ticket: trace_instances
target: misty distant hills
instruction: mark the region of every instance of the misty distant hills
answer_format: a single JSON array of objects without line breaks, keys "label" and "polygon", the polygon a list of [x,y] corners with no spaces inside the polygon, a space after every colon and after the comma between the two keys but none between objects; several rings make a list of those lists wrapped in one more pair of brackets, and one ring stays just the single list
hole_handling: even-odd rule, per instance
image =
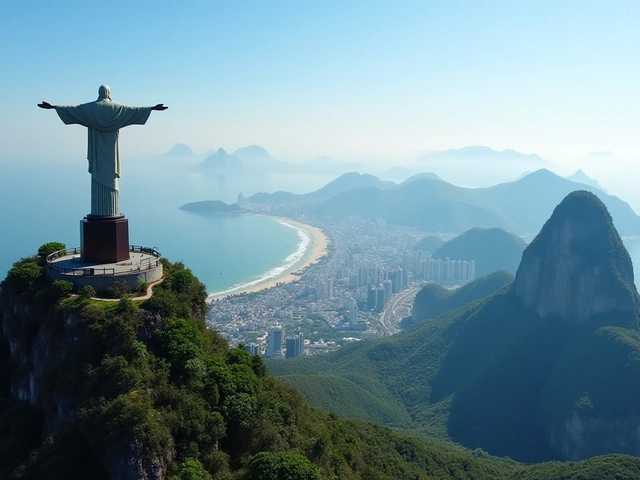
[{"label": "misty distant hills", "polygon": [[239,159],[245,168],[245,171],[256,172],[270,172],[274,173],[291,171],[292,167],[289,163],[275,159],[263,147],[256,145],[252,145],[235,150],[231,155]]},{"label": "misty distant hills", "polygon": [[396,183],[388,181],[383,181],[373,175],[350,172],[342,175],[316,191],[305,194],[296,194],[279,191],[272,194],[266,193],[259,193],[247,198],[247,201],[253,203],[284,203],[306,199],[320,199],[332,197],[348,191],[369,187],[385,190],[394,187]]},{"label": "misty distant hills", "polygon": [[468,162],[478,162],[482,161],[495,162],[504,162],[528,164],[532,163],[541,165],[549,163],[536,154],[525,154],[509,149],[497,151],[485,146],[467,146],[460,149],[451,149],[444,151],[427,153],[420,157],[420,161],[424,163],[461,161]]},{"label": "misty distant hills", "polygon": [[573,174],[564,178],[568,179],[568,180],[580,183],[594,187],[599,189],[606,193],[608,191],[600,185],[598,181],[588,176],[584,173],[582,169],[579,169]]},{"label": "misty distant hills", "polygon": [[245,170],[242,162],[236,157],[228,154],[224,149],[220,148],[213,154],[209,156],[200,164],[199,168],[203,171],[220,175],[238,175],[244,173]]},{"label": "misty distant hills", "polygon": [[327,198],[332,197],[341,193],[362,188],[369,187],[377,188],[382,190],[386,190],[396,186],[395,182],[387,181],[383,181],[373,175],[351,172],[344,174],[320,189],[307,195],[314,198]]},{"label": "misty distant hills", "polygon": [[494,185],[515,178],[524,171],[531,171],[549,167],[549,163],[536,154],[526,154],[512,150],[497,151],[489,147],[483,146],[467,146],[460,149],[453,149],[437,152],[430,152],[421,156],[417,162],[422,171],[427,170],[432,171],[458,185],[478,187]]},{"label": "misty distant hills", "polygon": [[178,143],[170,150],[161,156],[168,157],[195,157],[196,155],[192,149],[186,144]]},{"label": "misty distant hills", "polygon": [[[535,154],[525,154],[511,150],[497,151],[485,146],[468,146],[460,149],[453,149],[439,152],[433,151],[424,152],[411,167],[403,166],[396,166],[382,172],[383,177],[399,180],[414,180],[420,178],[446,179],[458,185],[476,186],[493,185],[515,178],[524,170],[531,171],[548,166],[548,162]],[[295,162],[287,162],[274,158],[264,147],[257,145],[251,145],[234,150],[230,155],[239,160],[242,165],[244,174],[283,173],[341,174],[353,171],[362,171],[367,168],[365,164],[351,161],[340,161],[324,156],[309,161]],[[188,145],[179,143],[160,157],[207,158],[221,150],[208,150],[202,155],[195,154]],[[201,170],[205,172],[223,174],[229,169],[235,175],[239,170],[236,161],[234,165]],[[229,163],[228,159],[212,163]]]},{"label": "misty distant hills", "polygon": [[438,180],[442,181],[443,180],[439,176],[434,173],[428,172],[424,172],[426,173],[420,173],[412,176],[403,181],[400,185],[405,185],[414,181],[419,180]]},{"label": "misty distant hills", "polygon": [[420,228],[425,231],[459,233],[475,227],[488,228],[500,228],[518,235],[538,232],[557,204],[570,192],[583,189],[593,192],[606,204],[621,235],[640,235],[640,219],[627,203],[596,188],[564,179],[545,169],[541,169],[517,181],[500,184],[492,187],[474,189],[455,186],[443,181],[421,179],[384,190],[373,187],[350,190],[334,196],[317,206],[315,212],[321,214],[342,217],[357,215],[368,218],[383,217],[390,223]]},{"label": "misty distant hills", "polygon": [[413,248],[413,250],[420,251],[424,251],[430,253],[434,252],[441,246],[446,242],[440,238],[436,236],[427,236],[418,242]]},{"label": "misty distant hills", "polygon": [[523,252],[527,245],[521,238],[502,229],[498,228],[485,229],[481,228],[473,228],[446,242],[431,254],[434,259],[455,259],[476,260],[475,277],[482,277],[497,271],[505,271],[511,274],[515,275],[521,260]]}]

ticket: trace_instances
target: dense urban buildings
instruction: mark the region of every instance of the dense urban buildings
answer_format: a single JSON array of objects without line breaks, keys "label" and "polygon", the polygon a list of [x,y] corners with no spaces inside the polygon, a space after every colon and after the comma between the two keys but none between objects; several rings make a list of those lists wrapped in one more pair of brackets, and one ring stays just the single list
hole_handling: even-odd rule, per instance
[{"label": "dense urban buildings", "polygon": [[[297,216],[301,206],[293,210],[288,206],[288,216],[321,228],[330,240],[329,252],[323,259],[301,271],[297,281],[256,293],[233,295],[211,303],[207,321],[224,335],[232,345],[243,344],[250,353],[263,355],[273,358],[286,358],[330,351],[346,343],[396,332],[400,314],[407,317],[415,294],[426,282],[436,282],[451,288],[475,279],[475,259],[434,259],[426,252],[413,250],[414,246],[427,234],[412,228],[388,226],[384,220],[368,221],[355,216],[340,222],[329,217],[318,218]],[[283,213],[278,205],[250,205],[242,198],[245,207],[254,207],[262,213]],[[385,312],[393,299],[401,299],[392,312]],[[439,234],[445,241],[453,236]]]}]

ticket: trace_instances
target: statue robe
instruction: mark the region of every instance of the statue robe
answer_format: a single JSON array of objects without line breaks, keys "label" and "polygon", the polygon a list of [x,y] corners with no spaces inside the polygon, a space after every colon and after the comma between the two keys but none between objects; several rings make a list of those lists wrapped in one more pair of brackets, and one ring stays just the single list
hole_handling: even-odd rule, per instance
[{"label": "statue robe", "polygon": [[76,106],[55,106],[56,111],[63,122],[67,125],[77,124],[88,128],[88,148],[87,152],[88,170],[92,175],[91,196],[91,214],[98,216],[111,216],[120,215],[118,197],[118,183],[121,173],[118,139],[119,135],[119,129],[131,125],[144,125],[149,117],[153,107],[132,107],[116,103],[107,98]]}]

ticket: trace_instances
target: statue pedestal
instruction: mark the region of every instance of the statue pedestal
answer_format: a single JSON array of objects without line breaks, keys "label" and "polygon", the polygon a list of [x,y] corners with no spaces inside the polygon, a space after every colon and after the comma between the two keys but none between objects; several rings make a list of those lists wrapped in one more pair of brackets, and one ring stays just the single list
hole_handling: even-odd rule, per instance
[{"label": "statue pedestal", "polygon": [[87,215],[81,222],[81,257],[83,262],[112,263],[117,263],[129,259],[129,240],[128,221],[123,215],[110,217]]}]

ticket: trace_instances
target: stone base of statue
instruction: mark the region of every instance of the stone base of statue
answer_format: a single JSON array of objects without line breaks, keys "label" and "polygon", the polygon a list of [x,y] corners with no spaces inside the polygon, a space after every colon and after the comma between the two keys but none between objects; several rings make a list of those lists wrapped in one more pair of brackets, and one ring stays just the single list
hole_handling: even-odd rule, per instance
[{"label": "stone base of statue", "polygon": [[128,221],[123,215],[106,217],[102,216],[87,215],[81,222],[81,250],[80,254],[83,262],[93,262],[103,264],[116,263],[129,260],[129,236]]}]

